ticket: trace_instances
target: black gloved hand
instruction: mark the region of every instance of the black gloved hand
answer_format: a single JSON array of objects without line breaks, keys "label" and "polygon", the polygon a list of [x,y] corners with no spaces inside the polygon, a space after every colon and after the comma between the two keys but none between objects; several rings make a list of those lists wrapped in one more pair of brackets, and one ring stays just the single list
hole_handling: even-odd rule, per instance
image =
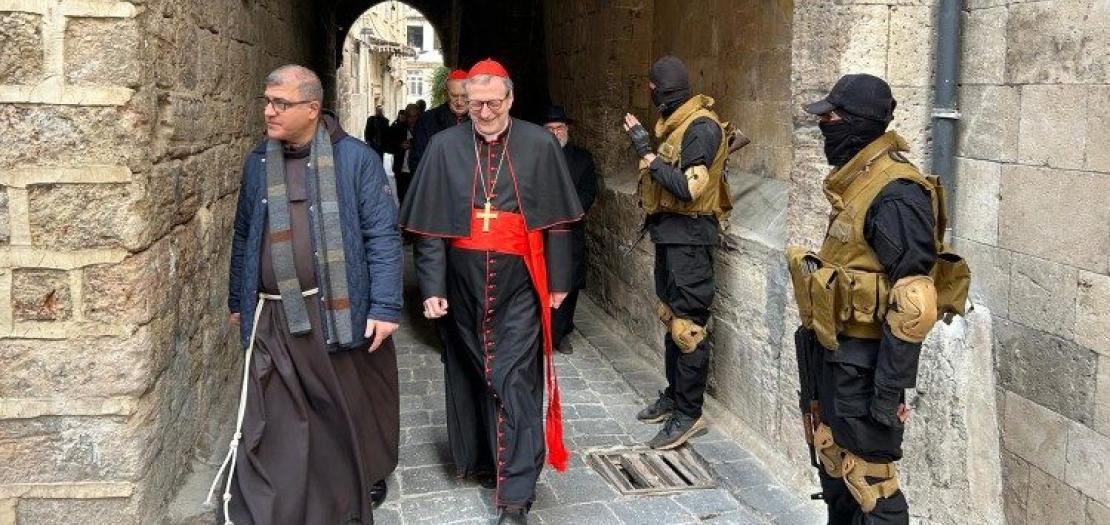
[{"label": "black gloved hand", "polygon": [[901,389],[890,389],[876,384],[874,390],[870,406],[870,416],[877,422],[885,426],[893,428],[901,428],[903,425],[898,416],[898,410],[901,403],[902,393]]},{"label": "black gloved hand", "polygon": [[639,157],[643,157],[651,152],[650,137],[648,133],[642,124],[637,124],[626,131],[628,134],[633,147]]}]

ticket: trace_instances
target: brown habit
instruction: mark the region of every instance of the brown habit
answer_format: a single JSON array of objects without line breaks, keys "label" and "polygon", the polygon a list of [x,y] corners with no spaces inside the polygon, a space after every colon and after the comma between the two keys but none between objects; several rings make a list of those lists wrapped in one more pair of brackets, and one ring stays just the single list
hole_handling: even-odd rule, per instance
[{"label": "brown habit", "polygon": [[[391,338],[372,354],[363,349],[328,354],[322,335],[320,309],[316,299],[307,299],[306,304],[313,331],[303,336],[291,336],[280,301],[264,301],[258,325],[250,376],[242,440],[232,488],[231,519],[237,524],[372,524],[369,496],[370,485],[388,476],[397,465],[399,438],[399,404],[396,353]],[[286,172],[296,274],[302,291],[316,287],[305,179],[308,149],[286,152]],[[264,235],[261,249],[262,293],[279,294],[272,263],[268,235]]]}]

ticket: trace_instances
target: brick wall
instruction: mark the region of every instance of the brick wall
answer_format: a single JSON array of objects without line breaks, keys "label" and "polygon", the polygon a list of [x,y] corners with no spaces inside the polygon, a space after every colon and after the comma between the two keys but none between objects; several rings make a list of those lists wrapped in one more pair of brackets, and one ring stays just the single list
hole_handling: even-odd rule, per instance
[{"label": "brick wall", "polygon": [[260,133],[259,108],[249,100],[260,93],[260,80],[274,65],[310,56],[313,45],[301,22],[312,19],[292,2],[156,1],[133,3],[104,0],[4,0],[0,2],[0,178],[0,428],[0,524],[77,522],[104,523],[153,523],[175,489],[200,437],[232,404],[238,355],[235,330],[225,329],[226,267],[241,155]]}]

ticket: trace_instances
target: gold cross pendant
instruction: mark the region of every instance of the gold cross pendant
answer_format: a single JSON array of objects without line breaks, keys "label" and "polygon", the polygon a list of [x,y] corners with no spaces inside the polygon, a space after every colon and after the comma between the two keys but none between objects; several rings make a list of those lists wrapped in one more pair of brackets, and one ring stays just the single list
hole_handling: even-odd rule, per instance
[{"label": "gold cross pendant", "polygon": [[483,221],[483,232],[490,232],[490,220],[498,217],[497,213],[492,211],[491,201],[487,199],[484,205],[484,210],[475,216]]}]

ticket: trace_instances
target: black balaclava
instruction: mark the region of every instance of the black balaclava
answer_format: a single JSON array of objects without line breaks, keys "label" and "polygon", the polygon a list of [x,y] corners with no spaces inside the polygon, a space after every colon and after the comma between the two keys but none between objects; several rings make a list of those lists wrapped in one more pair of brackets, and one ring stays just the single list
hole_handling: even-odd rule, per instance
[{"label": "black balaclava", "polygon": [[655,86],[651,93],[652,101],[656,108],[663,117],[667,117],[690,98],[690,84],[687,69],[679,58],[668,55],[657,60],[650,70],[649,78]]},{"label": "black balaclava", "polygon": [[888,126],[888,122],[870,119],[852,114],[838,108],[836,112],[842,119],[836,122],[819,122],[819,127],[824,136],[824,151],[829,164],[838,168],[843,166],[869,144],[884,134]]}]

